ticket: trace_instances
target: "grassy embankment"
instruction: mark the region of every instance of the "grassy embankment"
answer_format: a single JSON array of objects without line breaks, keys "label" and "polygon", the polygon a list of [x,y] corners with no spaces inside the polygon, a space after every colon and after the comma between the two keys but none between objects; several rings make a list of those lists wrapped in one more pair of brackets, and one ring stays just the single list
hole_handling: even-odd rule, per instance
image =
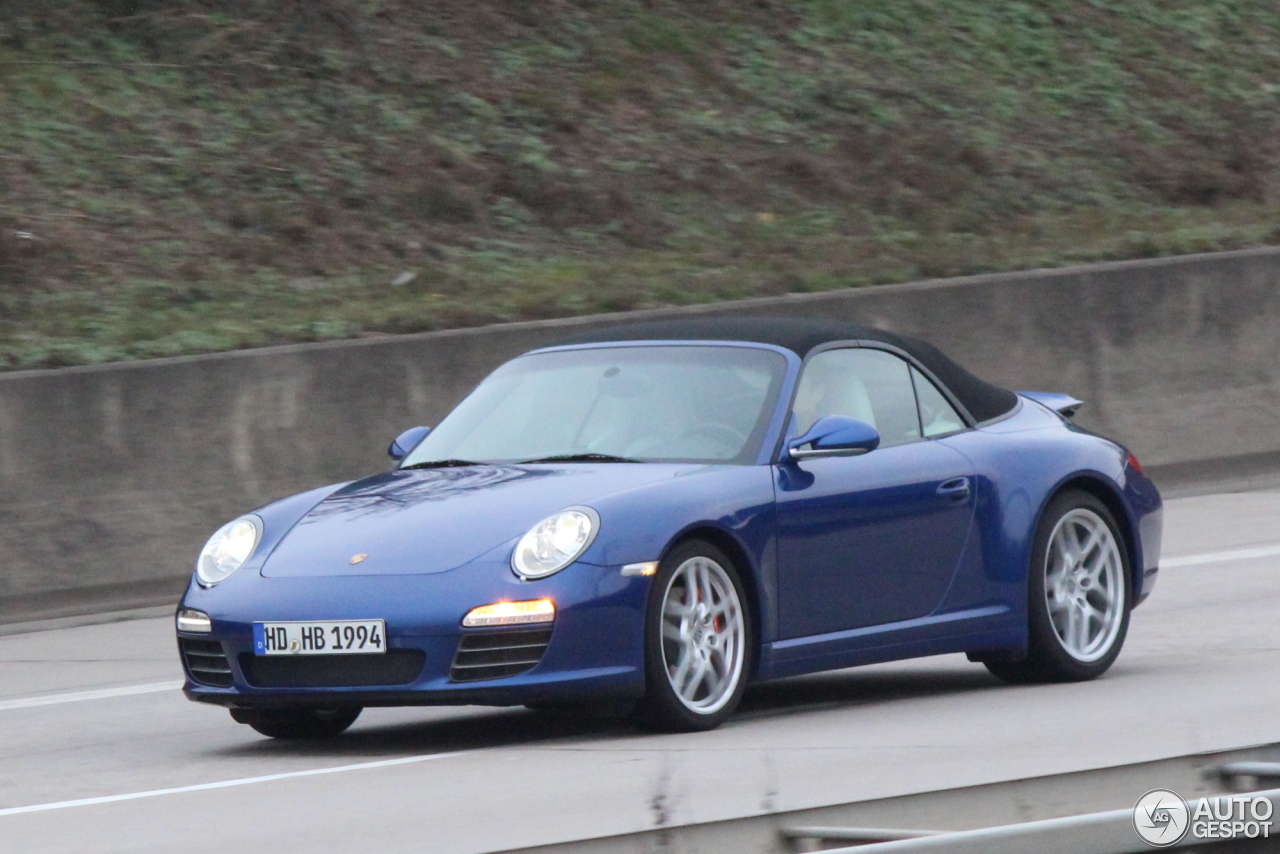
[{"label": "grassy embankment", "polygon": [[473,0],[60,0],[44,4],[0,0],[0,367],[51,366],[891,282],[923,277],[1280,243],[1277,175],[1280,134],[1280,10],[1272,0],[857,0]]}]

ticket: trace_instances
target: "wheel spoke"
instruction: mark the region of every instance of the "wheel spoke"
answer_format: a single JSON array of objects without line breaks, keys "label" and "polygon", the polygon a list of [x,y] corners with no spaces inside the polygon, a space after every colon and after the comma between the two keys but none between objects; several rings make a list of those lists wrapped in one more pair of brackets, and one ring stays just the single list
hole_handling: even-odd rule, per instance
[{"label": "wheel spoke", "polygon": [[687,678],[692,665],[694,656],[692,650],[689,646],[686,645],[681,647],[680,656],[674,669],[670,675],[670,680],[673,687],[675,687],[678,693],[683,693],[683,687]]},{"label": "wheel spoke", "polygon": [[1081,549],[1077,528],[1075,524],[1067,524],[1063,530],[1063,535],[1067,542],[1069,557],[1069,565],[1074,565],[1076,561],[1080,559]]},{"label": "wheel spoke", "polygon": [[699,658],[693,668],[692,673],[689,677],[680,693],[686,700],[693,701],[697,699],[698,689],[702,684],[708,672],[707,662],[703,659]]},{"label": "wheel spoke", "polygon": [[1076,615],[1074,645],[1076,653],[1085,653],[1088,648],[1089,626],[1089,619],[1088,614],[1082,606],[1078,606],[1074,611]]},{"label": "wheel spoke", "polygon": [[1114,603],[1109,595],[1096,591],[1091,591],[1085,598],[1085,605],[1096,617],[1099,623],[1104,625],[1107,623],[1113,609]]},{"label": "wheel spoke", "polygon": [[1105,526],[1099,526],[1091,531],[1088,538],[1083,546],[1081,546],[1079,553],[1079,559],[1082,563],[1087,561],[1088,557],[1093,551],[1097,547],[1102,543],[1106,530]]},{"label": "wheel spoke", "polygon": [[1066,645],[1070,650],[1078,652],[1077,640],[1079,631],[1080,619],[1079,609],[1072,602],[1067,611],[1066,630],[1064,640]]},{"label": "wheel spoke", "polygon": [[699,566],[700,600],[707,608],[711,608],[715,602],[709,567],[705,561]]},{"label": "wheel spoke", "polygon": [[728,669],[728,663],[720,652],[716,650],[711,652],[707,659],[707,679],[709,695],[714,696],[719,693],[729,676]]},{"label": "wheel spoke", "polygon": [[1069,621],[1069,608],[1063,607],[1049,617],[1056,633],[1060,638],[1064,638],[1067,634],[1067,630]]},{"label": "wheel spoke", "polygon": [[1054,576],[1059,576],[1067,570],[1072,564],[1072,559],[1064,535],[1060,534],[1054,538],[1052,546],[1052,552],[1056,553],[1057,559],[1056,566],[1051,571]]},{"label": "wheel spoke", "polygon": [[1079,614],[1073,603],[1067,607],[1066,616],[1066,630],[1063,639],[1066,644],[1069,648],[1075,648],[1079,622]]},{"label": "wheel spoke", "polygon": [[1083,567],[1085,571],[1085,577],[1093,581],[1097,581],[1101,573],[1118,562],[1113,543],[1104,541],[1095,558],[1091,561],[1086,561]]}]

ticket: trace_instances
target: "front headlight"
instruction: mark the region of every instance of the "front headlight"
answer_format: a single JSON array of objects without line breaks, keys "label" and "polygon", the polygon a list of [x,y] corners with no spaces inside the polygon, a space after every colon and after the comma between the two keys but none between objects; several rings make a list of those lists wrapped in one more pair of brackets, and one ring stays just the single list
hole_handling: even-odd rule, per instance
[{"label": "front headlight", "polygon": [[530,579],[546,577],[569,565],[583,553],[595,538],[600,526],[598,515],[588,507],[575,507],[560,512],[540,522],[521,538],[512,555],[512,568],[521,578]]},{"label": "front headlight", "polygon": [[256,515],[246,515],[226,524],[213,535],[203,548],[198,559],[196,570],[198,579],[203,586],[209,587],[222,581],[239,568],[254,552],[262,536],[262,522]]}]

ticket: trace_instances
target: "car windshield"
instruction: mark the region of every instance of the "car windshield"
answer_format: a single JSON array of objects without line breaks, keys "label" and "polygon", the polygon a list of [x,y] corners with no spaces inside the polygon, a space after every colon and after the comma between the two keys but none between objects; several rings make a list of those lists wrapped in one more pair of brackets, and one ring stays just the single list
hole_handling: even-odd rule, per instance
[{"label": "car windshield", "polygon": [[577,457],[584,461],[619,458],[624,460],[753,464],[786,370],[786,359],[777,352],[755,347],[712,345],[623,345],[532,354],[515,359],[495,371],[449,414],[403,462],[404,468],[439,461],[525,462],[555,457]]}]

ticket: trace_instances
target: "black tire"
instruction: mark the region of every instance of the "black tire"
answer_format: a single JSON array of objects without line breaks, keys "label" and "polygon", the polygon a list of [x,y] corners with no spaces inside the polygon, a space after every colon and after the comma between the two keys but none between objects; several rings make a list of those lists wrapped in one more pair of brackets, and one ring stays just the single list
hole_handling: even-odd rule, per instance
[{"label": "black tire", "polygon": [[335,737],[350,727],[361,713],[362,708],[345,706],[333,708],[287,707],[232,709],[230,715],[238,722],[249,726],[261,734],[272,738],[286,740],[319,739]]},{"label": "black tire", "polygon": [[[637,703],[630,718],[640,727],[658,732],[689,732],[710,730],[720,725],[735,711],[745,690],[754,657],[754,629],[748,602],[738,569],[720,549],[705,541],[690,540],[676,546],[663,560],[652,581],[645,614],[645,641],[646,693]],[[720,652],[720,659],[726,662],[725,675],[737,672],[721,692],[702,701],[711,704],[704,710],[693,708],[676,693],[668,667],[668,658],[681,642],[663,638],[663,608],[669,591],[679,595],[683,581],[673,582],[686,564],[698,558],[709,561],[724,572],[719,581],[731,585],[741,626],[741,638],[732,642],[737,651],[733,656]]]},{"label": "black tire", "polygon": [[[1069,490],[1054,497],[1048,505],[1036,530],[1028,576],[1028,647],[1025,657],[996,654],[982,660],[989,671],[1004,681],[1017,684],[1086,681],[1096,678],[1109,669],[1121,651],[1127,632],[1132,604],[1132,579],[1130,554],[1120,528],[1107,506],[1092,494],[1076,490]],[[1087,655],[1073,653],[1051,616],[1047,579],[1051,558],[1051,541],[1059,526],[1090,519],[1100,519],[1109,531],[1118,563],[1118,578],[1115,585],[1072,588],[1071,596],[1088,597],[1097,593],[1101,601],[1114,602],[1116,595],[1121,598],[1100,622],[1096,649],[1089,650]]]}]

